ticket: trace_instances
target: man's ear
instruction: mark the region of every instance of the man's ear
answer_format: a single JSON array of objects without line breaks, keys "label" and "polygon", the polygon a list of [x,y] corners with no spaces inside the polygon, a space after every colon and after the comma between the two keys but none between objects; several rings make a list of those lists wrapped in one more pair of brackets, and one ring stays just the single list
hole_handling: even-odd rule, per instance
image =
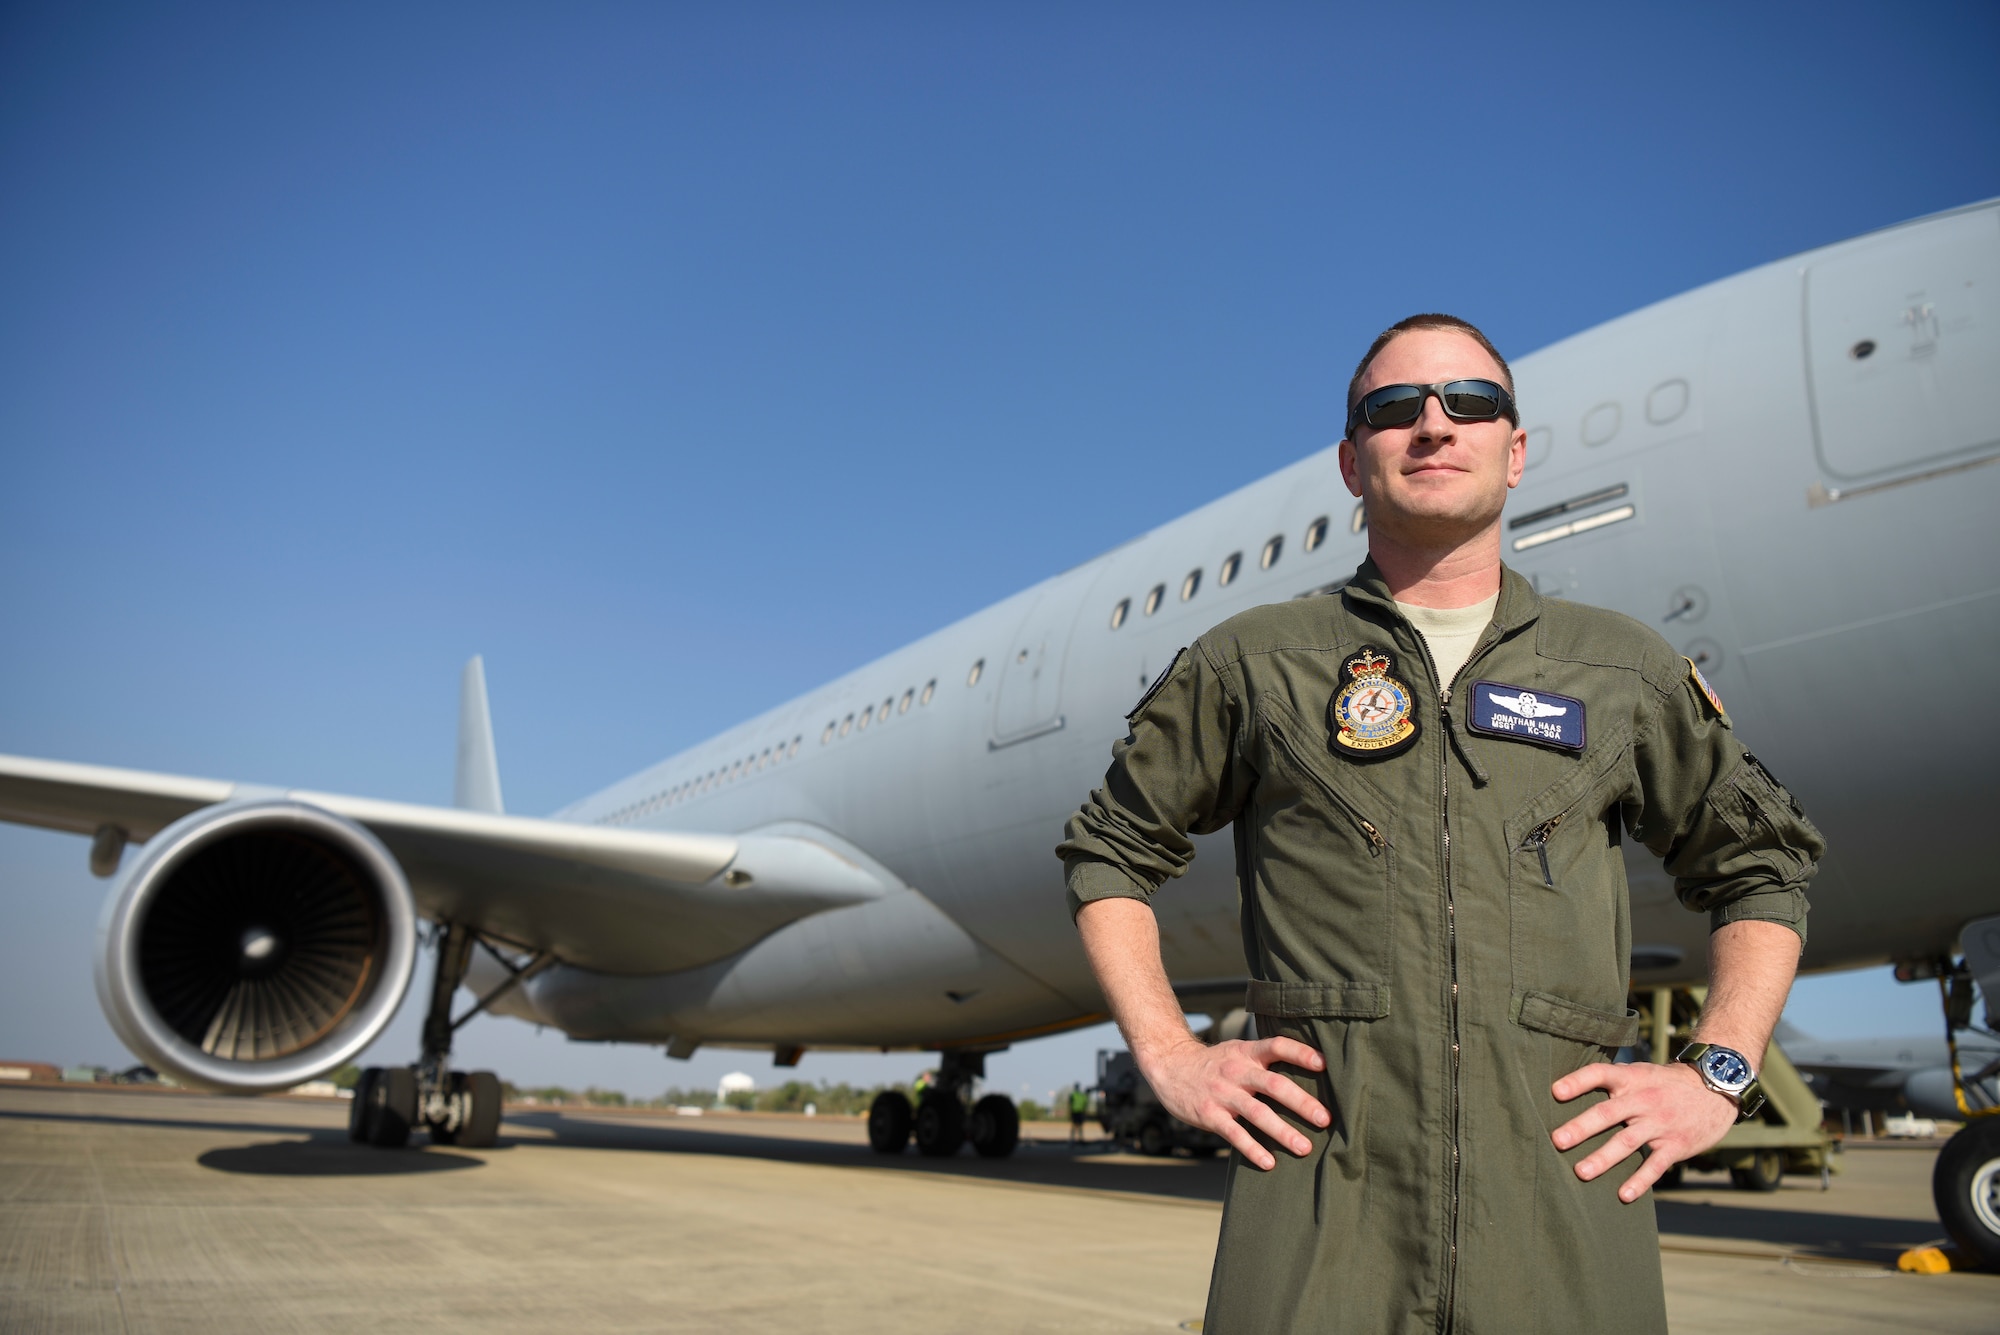
[{"label": "man's ear", "polygon": [[1339,442],[1337,456],[1342,477],[1351,495],[1358,497],[1362,496],[1356,447],[1350,439],[1344,439]]},{"label": "man's ear", "polygon": [[1525,472],[1526,432],[1517,426],[1510,439],[1507,485],[1510,490],[1517,487]]}]

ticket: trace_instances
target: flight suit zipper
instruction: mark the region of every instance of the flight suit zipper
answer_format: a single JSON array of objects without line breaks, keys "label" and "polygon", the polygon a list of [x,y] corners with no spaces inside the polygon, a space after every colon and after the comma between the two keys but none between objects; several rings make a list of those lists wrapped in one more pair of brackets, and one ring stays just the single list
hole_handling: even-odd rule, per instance
[{"label": "flight suit zipper", "polygon": [[[1448,974],[1449,1072],[1449,1130],[1451,1178],[1448,1208],[1447,1266],[1441,1288],[1437,1330],[1443,1335],[1452,1335],[1455,1319],[1455,1295],[1462,1188],[1462,1049],[1455,894],[1452,876],[1449,771],[1451,746],[1442,738],[1438,747],[1441,827],[1440,852],[1446,932]],[[1415,634],[1432,682],[1437,684],[1440,719],[1448,738],[1456,738],[1450,707],[1455,683],[1491,646],[1494,640],[1490,626],[1448,683],[1442,683],[1428,642],[1419,631]]]},{"label": "flight suit zipper", "polygon": [[[1448,1200],[1446,1269],[1440,1287],[1438,1329],[1441,1335],[1450,1335],[1454,1316],[1462,1167],[1461,1130],[1461,1045],[1455,904],[1451,872],[1451,843],[1449,785],[1449,747],[1442,737],[1438,748],[1441,828],[1440,861],[1445,921],[1449,988],[1447,1004],[1449,1049],[1448,1132],[1451,1177]],[[1449,709],[1452,692],[1451,684],[1442,683],[1428,643],[1419,631],[1416,635],[1431,681],[1437,685],[1440,719],[1448,735],[1452,727]],[[1484,647],[1483,643],[1475,648],[1475,656]]]},{"label": "flight suit zipper", "polygon": [[1547,851],[1548,840],[1563,820],[1566,813],[1560,813],[1535,828],[1524,840],[1523,848],[1532,847],[1538,855],[1545,886],[1551,889],[1555,888]]}]

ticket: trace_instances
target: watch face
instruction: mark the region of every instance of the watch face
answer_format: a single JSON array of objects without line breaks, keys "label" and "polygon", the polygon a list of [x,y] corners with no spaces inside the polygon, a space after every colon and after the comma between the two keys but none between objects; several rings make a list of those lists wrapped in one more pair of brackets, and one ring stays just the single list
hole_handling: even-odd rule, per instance
[{"label": "watch face", "polygon": [[1717,1084],[1727,1089],[1738,1090],[1748,1085],[1753,1075],[1746,1061],[1740,1054],[1728,1049],[1712,1048],[1699,1059],[1705,1073]]}]

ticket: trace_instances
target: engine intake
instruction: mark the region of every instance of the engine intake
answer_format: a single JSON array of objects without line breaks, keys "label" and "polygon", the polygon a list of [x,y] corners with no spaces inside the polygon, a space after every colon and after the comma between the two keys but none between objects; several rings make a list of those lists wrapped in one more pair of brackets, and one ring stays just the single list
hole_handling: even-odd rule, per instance
[{"label": "engine intake", "polygon": [[392,856],[366,828],[317,807],[291,800],[212,807],[183,818],[156,836],[107,905],[101,927],[96,982],[108,1020],[133,1052],[176,1079],[225,1092],[260,1093],[282,1089],[325,1073],[352,1059],[387,1026],[407,989],[416,956],[415,912],[405,877]]}]

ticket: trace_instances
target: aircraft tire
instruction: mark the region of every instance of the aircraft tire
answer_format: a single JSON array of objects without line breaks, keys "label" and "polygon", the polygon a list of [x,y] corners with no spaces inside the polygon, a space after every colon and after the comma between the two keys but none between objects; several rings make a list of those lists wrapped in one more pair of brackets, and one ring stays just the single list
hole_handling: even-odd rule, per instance
[{"label": "aircraft tire", "polygon": [[495,1073],[488,1071],[475,1071],[463,1077],[465,1108],[457,1135],[457,1144],[470,1148],[489,1148],[496,1144],[501,1119],[504,1097],[501,1082]]},{"label": "aircraft tire", "polygon": [[417,1090],[414,1070],[406,1067],[381,1068],[371,1089],[367,1114],[369,1126],[368,1144],[382,1148],[399,1148],[407,1145],[416,1116]]},{"label": "aircraft tire", "polygon": [[970,1138],[977,1154],[986,1158],[1006,1158],[1016,1150],[1020,1136],[1019,1114],[1013,1100],[1005,1095],[995,1093],[984,1096],[975,1103],[970,1118]]},{"label": "aircraft tire", "polygon": [[908,1145],[912,1132],[913,1113],[909,1098],[898,1090],[885,1090],[878,1094],[871,1105],[868,1117],[868,1136],[871,1149],[881,1154],[902,1154]]},{"label": "aircraft tire", "polygon": [[348,1132],[350,1140],[358,1144],[368,1144],[372,1141],[371,1113],[373,1088],[380,1075],[380,1069],[370,1067],[362,1071],[353,1090],[349,1106],[349,1121]]},{"label": "aircraft tire", "polygon": [[914,1132],[919,1152],[928,1157],[947,1157],[957,1154],[965,1142],[967,1117],[964,1105],[955,1094],[935,1091],[926,1094],[916,1109],[914,1120]]},{"label": "aircraft tire", "polygon": [[1784,1157],[1782,1151],[1775,1149],[1761,1149],[1754,1152],[1754,1157],[1748,1166],[1730,1169],[1731,1181],[1737,1189],[1764,1192],[1776,1192],[1781,1184],[1784,1167]]},{"label": "aircraft tire", "polygon": [[1933,1196],[1941,1222],[1960,1249],[1989,1266],[2000,1265],[2000,1117],[1974,1119],[1949,1140],[1936,1160],[1933,1175]]}]

